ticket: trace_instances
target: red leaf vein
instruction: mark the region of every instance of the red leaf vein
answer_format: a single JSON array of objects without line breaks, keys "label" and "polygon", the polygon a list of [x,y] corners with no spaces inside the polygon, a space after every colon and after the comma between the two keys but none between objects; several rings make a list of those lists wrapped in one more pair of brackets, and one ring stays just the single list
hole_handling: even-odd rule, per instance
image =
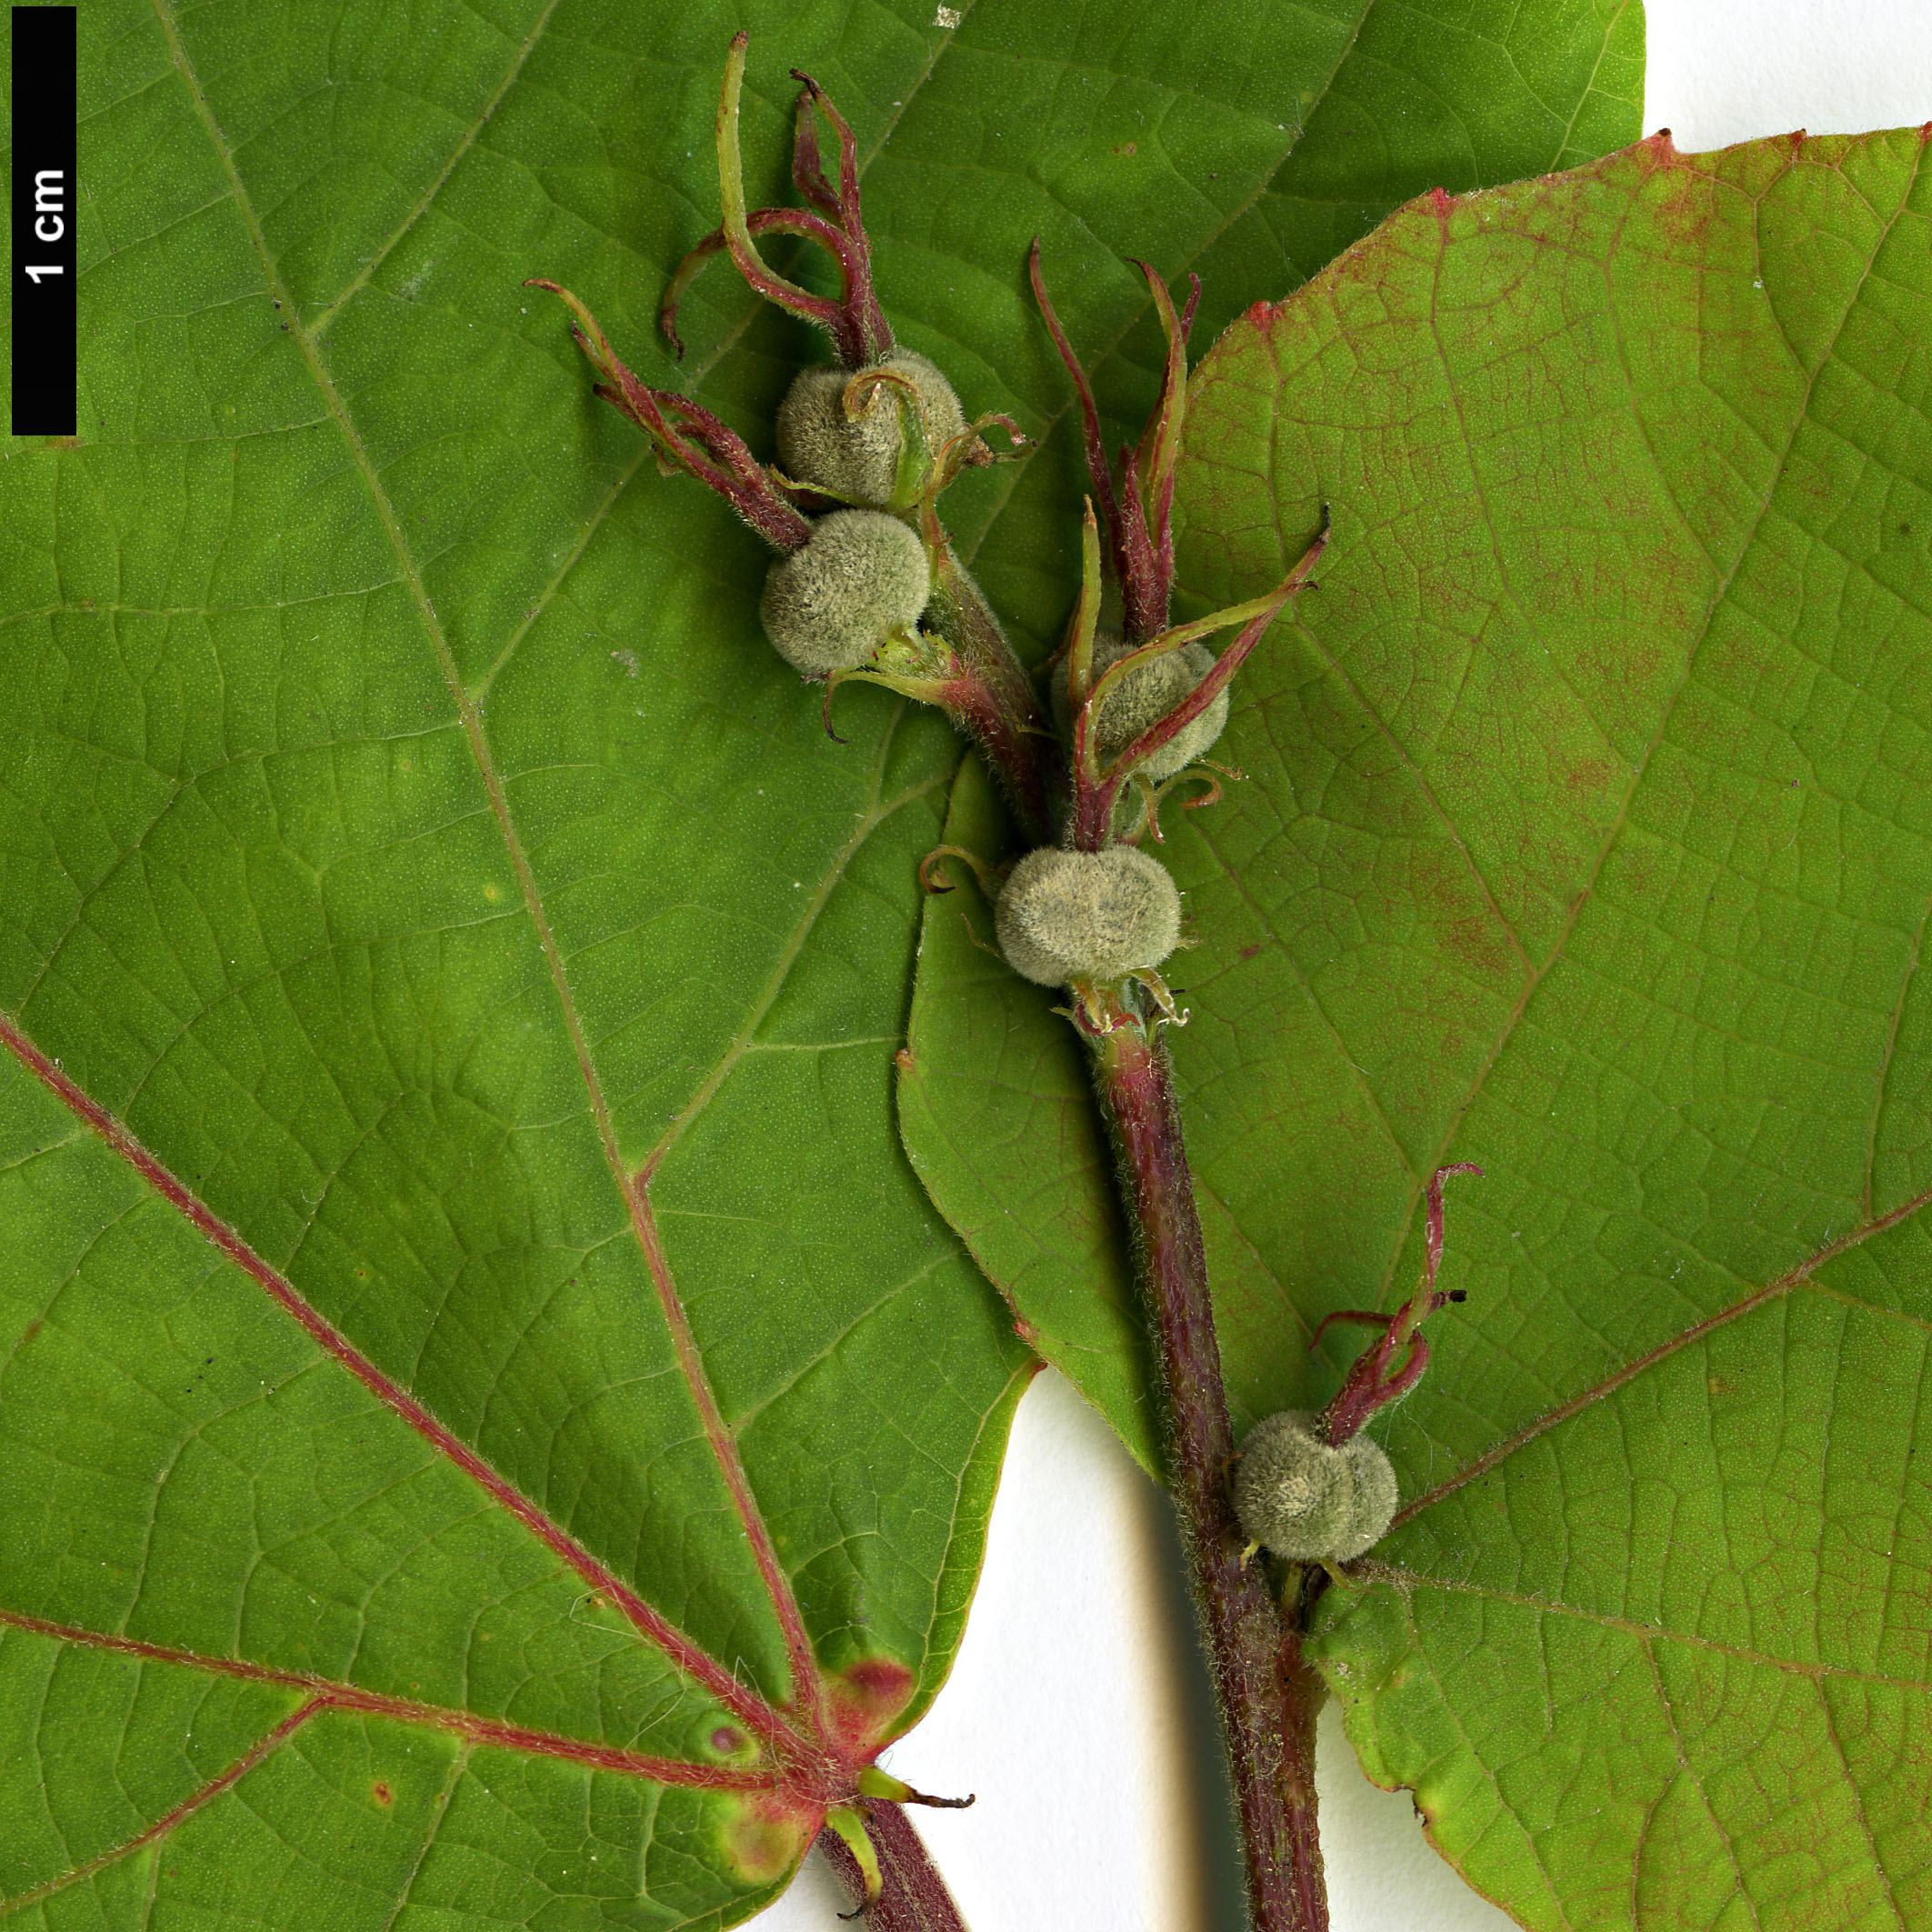
[{"label": "red leaf vein", "polygon": [[779,1749],[796,1741],[779,1712],[746,1688],[435,1417],[424,1405],[364,1356],[282,1276],[157,1160],[124,1126],[87,1095],[21,1032],[11,1017],[0,1016],[0,1044],[208,1239],[248,1275],[331,1356],[435,1449],[463,1471],[589,1585],[618,1606],[641,1635],[756,1732]]}]

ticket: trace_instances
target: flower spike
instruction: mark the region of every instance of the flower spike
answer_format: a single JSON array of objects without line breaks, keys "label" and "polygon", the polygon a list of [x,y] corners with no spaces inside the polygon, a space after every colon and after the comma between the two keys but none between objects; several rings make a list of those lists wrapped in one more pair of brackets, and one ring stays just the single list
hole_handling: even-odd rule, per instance
[{"label": "flower spike", "polygon": [[[869,242],[865,234],[860,206],[856,139],[851,128],[814,78],[795,67],[790,76],[801,84],[794,161],[794,180],[801,194],[834,218],[854,244],[869,281]],[[836,195],[827,180],[819,159],[814,109],[828,122],[839,145],[840,179]],[[889,334],[884,347],[891,346]]]},{"label": "flower spike", "polygon": [[[873,289],[869,245],[860,212],[856,141],[852,130],[811,77],[793,70],[803,87],[797,108],[792,178],[812,210],[746,210],[738,135],[739,108],[749,35],[740,30],[731,43],[716,119],[716,140],[723,220],[720,227],[699,242],[676,268],[660,309],[660,324],[681,360],[684,351],[675,323],[685,292],[711,256],[727,250],[749,286],[775,305],[828,331],[845,367],[856,369],[889,353],[895,342]],[[786,233],[816,241],[830,254],[841,273],[841,294],[837,300],[816,295],[770,269],[756,249],[757,235]],[[839,185],[835,191],[820,160],[816,116],[824,115],[839,145]]]},{"label": "flower spike", "polygon": [[1081,595],[1069,628],[1066,655],[1066,694],[1073,724],[1071,750],[1077,787],[1097,776],[1097,762],[1095,749],[1096,708],[1089,703],[1094,685],[1092,664],[1102,593],[1098,532],[1091,497],[1084,506]]},{"label": "flower spike", "polygon": [[[1055,346],[1075,384],[1081,413],[1089,475],[1114,547],[1114,563],[1129,610],[1129,636],[1134,635],[1136,614],[1146,596],[1136,596],[1136,586],[1142,578],[1151,586],[1151,549],[1143,556],[1130,521],[1124,519],[1120,501],[1116,498],[1091,384],[1061,325],[1046,291],[1042,274],[1039,239],[1036,235],[1029,252],[1028,268],[1032,286]],[[1142,518],[1138,534],[1143,542],[1146,535]],[[1147,636],[1166,627],[1164,619]]]}]

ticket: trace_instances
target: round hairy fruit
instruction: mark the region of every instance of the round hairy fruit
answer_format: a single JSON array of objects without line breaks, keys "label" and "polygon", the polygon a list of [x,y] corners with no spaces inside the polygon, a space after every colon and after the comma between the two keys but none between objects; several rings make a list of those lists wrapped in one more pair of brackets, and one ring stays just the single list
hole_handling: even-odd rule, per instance
[{"label": "round hairy fruit", "polygon": [[[893,499],[902,445],[899,402],[907,399],[898,385],[883,383],[872,387],[857,417],[846,415],[844,397],[855,372],[838,366],[815,365],[800,372],[779,408],[776,429],[780,467],[788,478],[861,504],[884,506]],[[895,348],[868,367],[892,369],[912,379],[922,408],[929,455],[966,428],[961,406],[946,377],[928,358],[905,348]]]},{"label": "round hairy fruit", "polygon": [[768,636],[779,654],[801,672],[816,676],[859,666],[894,633],[915,625],[930,596],[930,570],[923,542],[904,522],[884,512],[862,509],[836,511],[815,522],[806,546],[774,563],[767,576],[760,610]]},{"label": "round hairy fruit", "polygon": [[[1103,763],[1111,762],[1136,737],[1188,697],[1216,662],[1206,646],[1196,642],[1152,661],[1126,676],[1105,698],[1098,711],[1096,750]],[[1229,696],[1225,687],[1201,715],[1138,767],[1146,777],[1157,783],[1176,774],[1209,751],[1226,726]],[[1091,675],[1096,680],[1130,649],[1119,633],[1102,629],[1095,635]],[[1071,736],[1072,717],[1063,670],[1052,677],[1051,703],[1061,734]]]},{"label": "round hairy fruit", "polygon": [[1001,951],[1015,970],[1036,984],[1060,985],[1080,976],[1111,980],[1156,966],[1172,952],[1179,937],[1179,895],[1163,865],[1135,846],[1116,844],[1096,854],[1046,847],[1029,853],[1013,867],[996,906],[996,929]]},{"label": "round hairy fruit", "polygon": [[1312,1412],[1286,1411],[1265,1418],[1246,1436],[1233,1477],[1233,1503],[1243,1531],[1250,1539],[1282,1558],[1294,1561],[1344,1561],[1362,1555],[1386,1534],[1398,1500],[1396,1475],[1383,1449],[1359,1432],[1337,1448],[1316,1433],[1317,1417]]}]

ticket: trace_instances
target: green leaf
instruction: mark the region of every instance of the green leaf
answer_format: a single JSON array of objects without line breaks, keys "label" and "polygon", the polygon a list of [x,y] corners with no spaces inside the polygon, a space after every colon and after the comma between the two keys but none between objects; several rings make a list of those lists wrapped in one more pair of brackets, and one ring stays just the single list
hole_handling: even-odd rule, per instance
[{"label": "green leaf", "polygon": [[1438,4],[1351,6],[1335,10],[1354,30],[1348,54],[1326,84],[1302,101],[1302,136],[1265,192],[1215,243],[1202,261],[1204,343],[1257,290],[1286,295],[1413,195],[1435,187],[1461,194],[1592,161],[1636,135],[1643,94],[1644,20],[1640,8],[1626,0],[1513,8]]},{"label": "green leaf", "polygon": [[880,239],[879,283],[887,312],[913,346],[941,355],[972,405],[1008,410],[1029,433],[1056,429],[1029,464],[969,477],[946,497],[947,517],[1002,619],[1041,654],[1056,643],[1079,578],[1077,506],[1087,486],[1064,372],[1041,327],[1020,265],[1036,234],[1055,307],[1092,374],[1111,445],[1137,433],[1157,394],[1166,347],[1135,261],[1143,258],[1171,281],[1197,271],[1203,289],[1193,340],[1205,345],[1256,297],[1281,295],[1410,196],[1432,186],[1480,187],[1597,157],[1641,131],[1643,12],[1635,0],[1463,0],[1395,7],[1367,0],[1230,0],[1113,15],[981,1],[931,76],[918,125],[896,125],[867,185],[868,222]]},{"label": "green leaf", "polygon": [[[0,1895],[24,1925],[201,1917],[352,1926],[736,1923],[782,1886],[842,1777],[926,1707],[958,1646],[1010,1412],[1034,1361],[902,1157],[889,1091],[919,917],[915,863],[935,842],[958,747],[938,719],[866,692],[841,695],[838,744],[756,631],[761,547],[701,492],[656,479],[633,431],[593,399],[558,307],[518,285],[544,274],[580,291],[645,379],[688,384],[757,440],[807,342],[716,266],[686,305],[686,370],[655,345],[655,307],[673,264],[716,219],[711,125],[733,9],[543,0],[250,6],[105,0],[84,10],[81,435],[10,447],[0,491],[0,596],[8,706],[0,738]],[[744,131],[753,193],[783,198],[795,64],[815,72],[859,129],[884,301],[911,344],[941,354],[970,404],[1052,424],[1066,398],[1023,282],[1026,240],[1042,232],[1065,316],[1086,348],[1119,339],[1146,307],[1126,249],[1178,275],[1268,205],[1307,103],[1342,87],[1398,130],[1340,197],[1358,212],[1416,181],[1543,165],[1600,115],[1634,115],[1637,9],[1560,0],[1529,37],[1465,38],[1448,94],[1469,151],[1406,134],[1400,81],[1361,65],[1358,5],[1257,0],[1125,16],[984,4],[949,34],[915,0],[858,12],[822,0],[757,17]],[[1036,462],[964,486],[956,518],[1026,630],[1057,623],[1072,504],[1063,434]],[[1129,355],[1104,364],[1104,394],[1144,382]]]},{"label": "green leaf", "polygon": [[[1153,261],[1166,275],[1194,265],[1204,279],[1195,341],[1208,342],[1261,290],[1284,294],[1411,195],[1439,185],[1467,190],[1595,157],[1639,130],[1643,16],[1635,5],[1603,4],[1396,10],[1346,5],[1282,14],[1274,36],[1236,8],[1221,12],[1216,27],[1236,43],[1291,46],[1306,77],[1277,98],[1306,129],[1284,164],[1246,204],[1223,193],[1226,165],[1197,167],[1194,190],[1217,195],[1220,225],[1202,244],[1164,233],[1189,205],[1172,194],[1134,207],[1132,233],[1111,209],[1101,240]],[[954,898],[927,910],[910,1031],[916,1063],[900,1080],[899,1103],[906,1150],[938,1205],[1022,1316],[1021,1332],[1094,1396],[1146,1467],[1157,1465],[1133,1286],[1086,1076],[1037,997],[1021,996],[1031,1026],[1006,1011],[1003,971],[974,948]],[[1047,207],[1033,215],[1055,303],[1095,375],[1112,443],[1135,435],[1156,395],[1164,345],[1146,308],[1139,277]],[[1077,526],[1065,508],[1088,487],[1072,436],[1060,435],[1024,470],[975,565],[997,609],[1042,651],[1058,637],[1078,578]],[[1066,418],[1068,389],[1024,302],[981,315],[961,346],[996,341],[987,375],[1026,385],[1004,404],[1028,423]],[[948,841],[992,852],[1005,840],[989,791],[971,764],[962,769],[946,828]],[[969,986],[995,994],[986,1027],[962,993]],[[954,525],[973,535],[976,519],[958,514],[972,482],[947,500]],[[1216,71],[1216,85],[1256,85],[1262,75]],[[1109,159],[1151,159],[1120,142]],[[1279,1296],[1269,1291],[1259,1316],[1272,1320]],[[1035,1097],[1045,1097],[1051,1120],[1034,1118]],[[1287,60],[1267,72],[1296,80]]]},{"label": "green leaf", "polygon": [[[1932,1007],[1917,966],[1932,891],[1932,167],[1917,131],[1678,155],[1663,137],[1555,180],[1413,205],[1291,299],[1238,325],[1196,373],[1180,486],[1182,576],[1206,608],[1278,580],[1331,504],[1336,532],[1317,577],[1244,669],[1223,752],[1249,776],[1208,811],[1168,814],[1166,848],[1202,943],[1169,964],[1192,1018],[1173,1038],[1232,1398],[1242,1420],[1326,1399],[1359,1340],[1333,1328],[1311,1359],[1310,1326],[1333,1308],[1392,1306],[1420,1266],[1422,1190],[1445,1161],[1483,1164],[1450,1189],[1446,1282],[1470,1297],[1434,1321],[1428,1378],[1381,1425],[1409,1503],[1353,1583],[1324,1598],[1316,1646],[1371,1776],[1413,1787],[1437,1844],[1529,1926],[1920,1924],[1927,1916],[1927,1464],[1919,1420],[1931,1324]],[[902,1111],[920,1171],[1055,1358],[1146,1453],[1144,1386],[1071,1029],[962,940],[949,899],[929,907]],[[990,838],[979,795],[959,787],[955,832]]]}]

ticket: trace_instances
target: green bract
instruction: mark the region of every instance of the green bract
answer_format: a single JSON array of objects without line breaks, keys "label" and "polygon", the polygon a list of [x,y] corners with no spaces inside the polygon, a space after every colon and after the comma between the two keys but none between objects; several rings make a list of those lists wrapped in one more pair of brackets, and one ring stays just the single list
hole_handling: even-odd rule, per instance
[{"label": "green bract", "polygon": [[1118,844],[1095,854],[1045,847],[1028,854],[1014,866],[996,906],[996,928],[1001,950],[1015,971],[1036,983],[1056,986],[1076,978],[1116,979],[1156,966],[1173,951],[1179,935],[1179,896],[1164,866],[1136,847]]},{"label": "green bract", "polygon": [[[1195,642],[1130,672],[1102,701],[1097,714],[1097,753],[1104,763],[1115,759],[1137,737],[1188,697],[1216,664],[1215,655],[1206,645]],[[1175,775],[1207,752],[1219,736],[1227,720],[1229,699],[1225,688],[1199,717],[1138,767],[1146,777],[1158,782]],[[1094,639],[1091,676],[1096,680],[1131,649],[1119,632],[1099,630]],[[1063,676],[1052,678],[1051,706],[1063,736],[1071,730],[1072,716]]]},{"label": "green bract", "polygon": [[782,656],[809,676],[857,667],[893,634],[915,625],[930,595],[930,573],[925,548],[915,532],[894,516],[875,509],[836,511],[817,521],[805,547],[774,563],[767,576],[760,611],[768,636]]},{"label": "green bract", "polygon": [[[869,390],[856,416],[848,413],[845,395],[856,372],[836,365],[818,365],[801,370],[780,406],[776,425],[780,466],[790,479],[861,504],[884,505],[893,501],[903,444],[899,403],[906,392],[894,383],[879,383]],[[933,455],[966,427],[963,412],[948,379],[927,357],[900,346],[868,366],[895,371],[910,378],[916,393],[928,453]]]},{"label": "green bract", "polygon": [[1279,1411],[1258,1423],[1245,1440],[1233,1478],[1233,1501],[1243,1530],[1251,1539],[1276,1556],[1293,1561],[1346,1560],[1362,1555],[1386,1533],[1397,1499],[1396,1477],[1386,1454],[1365,1434],[1357,1434],[1337,1447],[1321,1438],[1312,1411]]}]

